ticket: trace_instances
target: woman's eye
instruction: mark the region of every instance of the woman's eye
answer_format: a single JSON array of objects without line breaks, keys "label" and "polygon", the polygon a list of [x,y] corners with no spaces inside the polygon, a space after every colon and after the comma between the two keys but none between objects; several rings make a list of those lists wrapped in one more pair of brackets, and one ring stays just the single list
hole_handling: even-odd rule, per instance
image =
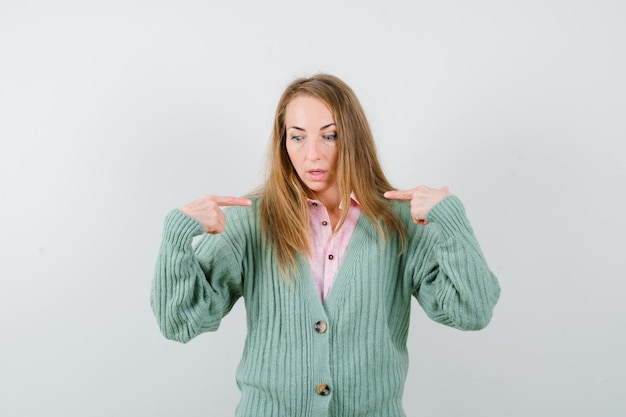
[{"label": "woman's eye", "polygon": [[324,135],[324,138],[329,141],[333,141],[336,140],[336,135],[334,134],[326,134],[328,135]]},{"label": "woman's eye", "polygon": [[297,136],[292,136],[291,139],[296,142],[299,142],[303,140],[303,137],[301,136],[295,135]]}]

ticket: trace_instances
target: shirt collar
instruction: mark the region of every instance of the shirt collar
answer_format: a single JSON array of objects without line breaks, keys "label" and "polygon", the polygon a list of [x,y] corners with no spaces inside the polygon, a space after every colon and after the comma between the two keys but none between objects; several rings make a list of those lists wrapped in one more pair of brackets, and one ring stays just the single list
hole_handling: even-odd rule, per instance
[{"label": "shirt collar", "polygon": [[[350,194],[351,204],[354,205],[360,205],[353,191]],[[314,204],[324,205],[318,200],[312,199],[307,197],[307,201],[310,203],[316,205]],[[340,202],[339,209],[342,209],[342,202]]]}]

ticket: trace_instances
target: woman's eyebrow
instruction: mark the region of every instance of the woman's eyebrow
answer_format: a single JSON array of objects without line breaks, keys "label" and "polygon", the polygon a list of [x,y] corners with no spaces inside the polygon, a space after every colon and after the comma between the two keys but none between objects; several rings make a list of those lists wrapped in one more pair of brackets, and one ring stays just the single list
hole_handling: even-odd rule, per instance
[{"label": "woman's eyebrow", "polygon": [[[297,126],[291,126],[286,129],[293,129],[305,132],[305,129]],[[320,130],[323,130],[328,128],[332,126],[336,126],[335,122],[331,123],[321,127]]]}]

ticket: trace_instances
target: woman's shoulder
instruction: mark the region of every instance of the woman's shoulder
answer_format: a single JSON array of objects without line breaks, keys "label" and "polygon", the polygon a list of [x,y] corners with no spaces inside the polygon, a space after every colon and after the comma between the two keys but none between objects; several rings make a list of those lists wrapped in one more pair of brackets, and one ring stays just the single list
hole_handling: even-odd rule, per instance
[{"label": "woman's shoulder", "polygon": [[407,200],[388,200],[389,203],[394,213],[400,221],[406,227],[408,223],[412,222],[412,219],[410,211],[411,207],[410,206],[410,202]]}]

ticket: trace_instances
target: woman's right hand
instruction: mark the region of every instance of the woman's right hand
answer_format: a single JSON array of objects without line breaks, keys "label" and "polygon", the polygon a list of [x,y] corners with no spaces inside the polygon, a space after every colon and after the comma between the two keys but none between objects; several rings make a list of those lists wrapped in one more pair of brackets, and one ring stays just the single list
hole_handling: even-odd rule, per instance
[{"label": "woman's right hand", "polygon": [[180,207],[180,211],[201,223],[205,232],[211,234],[217,234],[223,232],[225,227],[225,221],[226,217],[224,211],[219,207],[230,206],[247,206],[251,205],[250,199],[230,196],[221,196],[207,195],[195,201]]}]

